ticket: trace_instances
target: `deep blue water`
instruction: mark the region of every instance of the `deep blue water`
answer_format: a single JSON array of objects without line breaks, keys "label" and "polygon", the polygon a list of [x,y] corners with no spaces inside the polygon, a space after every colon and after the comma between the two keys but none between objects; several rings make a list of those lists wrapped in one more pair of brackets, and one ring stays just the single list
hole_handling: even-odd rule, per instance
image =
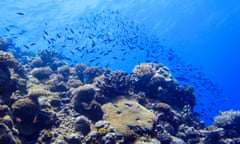
[{"label": "deep blue water", "polygon": [[[66,58],[65,60],[71,64],[78,63],[108,67],[114,70],[119,69],[130,72],[136,64],[147,61],[163,63],[168,66],[180,83],[195,86],[195,91],[197,98],[197,105],[195,110],[205,114],[201,117],[209,124],[212,122],[208,118],[215,116],[219,110],[222,111],[231,109],[240,110],[239,95],[240,68],[239,64],[240,44],[239,36],[240,32],[240,3],[236,0],[227,1],[217,0],[208,1],[206,0],[199,1],[183,0],[135,0],[109,1],[93,0],[89,2],[85,1],[70,0],[66,1],[54,0],[50,1],[46,0],[36,1],[24,0],[20,1],[10,0],[1,0],[0,36],[12,40],[15,46],[26,52],[37,52],[42,49],[49,48],[53,49],[63,54]],[[111,51],[112,52],[104,57],[100,57],[98,53]],[[78,51],[78,47],[83,49],[82,51]],[[122,50],[127,51],[123,55]],[[97,60],[94,59],[99,56]]]}]

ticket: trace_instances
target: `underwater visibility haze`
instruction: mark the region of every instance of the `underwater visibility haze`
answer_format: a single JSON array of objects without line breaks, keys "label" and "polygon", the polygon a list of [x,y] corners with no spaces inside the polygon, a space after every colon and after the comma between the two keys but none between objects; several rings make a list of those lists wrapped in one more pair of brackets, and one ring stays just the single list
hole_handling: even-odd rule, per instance
[{"label": "underwater visibility haze", "polygon": [[172,0],[100,0],[82,1],[70,0],[66,1],[56,0],[49,1],[45,0],[37,1],[23,0],[19,1],[11,0],[1,0],[0,34],[0,143],[104,143],[108,144],[121,143],[182,143],[224,143],[240,143],[240,106],[239,94],[240,68],[239,64],[240,44],[239,36],[240,32],[240,3],[236,0],[227,1],[215,0],[210,1]]}]

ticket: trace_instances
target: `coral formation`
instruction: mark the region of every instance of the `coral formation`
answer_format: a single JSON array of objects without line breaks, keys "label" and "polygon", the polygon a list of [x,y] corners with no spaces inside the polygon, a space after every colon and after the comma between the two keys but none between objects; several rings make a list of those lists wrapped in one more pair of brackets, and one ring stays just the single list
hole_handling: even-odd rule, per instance
[{"label": "coral formation", "polygon": [[34,68],[31,72],[32,76],[33,76],[39,80],[41,80],[39,81],[45,80],[49,78],[52,72],[51,68],[49,67],[41,67],[39,68]]},{"label": "coral formation", "polygon": [[95,77],[99,76],[106,72],[108,72],[108,70],[106,69],[95,67],[87,67],[82,73],[83,75],[83,79],[81,80],[85,83],[92,83]]},{"label": "coral formation", "polygon": [[[0,142],[1,143],[64,143],[68,144],[73,143],[94,144],[104,143],[108,144],[121,143],[131,144],[132,143],[175,143],[179,144],[190,143],[219,143],[223,144],[232,143],[240,143],[239,126],[240,115],[240,111],[231,111],[223,112],[215,118],[213,126],[205,127],[203,122],[201,122],[193,111],[196,101],[193,87],[189,86],[183,86],[177,83],[167,67],[161,64],[153,63],[145,63],[137,65],[131,74],[121,71],[112,71],[108,69],[78,64],[71,66],[60,60],[65,58],[54,51],[48,49],[40,52],[37,56],[30,58],[29,63],[19,64],[12,54],[0,50]],[[0,48],[4,45],[0,44]]]},{"label": "coral formation", "polygon": [[2,143],[6,144],[4,143],[8,144],[6,143],[13,144],[21,144],[21,142],[17,134],[18,134],[18,132],[14,127],[13,121],[12,118],[12,114],[10,108],[6,105],[0,105],[0,143]]},{"label": "coral formation", "polygon": [[186,105],[191,105],[189,106],[194,107],[195,103],[195,97],[194,92],[192,87],[186,86],[179,86],[167,67],[161,64],[153,63],[144,63],[138,65],[134,68],[133,72],[137,77],[137,81],[135,84],[135,93],[140,92],[144,92],[146,95],[148,97],[155,100],[157,99],[161,101],[169,104],[181,109]]},{"label": "coral formation", "polygon": [[0,51],[0,63],[1,67],[4,67],[15,68],[18,64],[17,60],[16,60],[12,54],[2,51]]},{"label": "coral formation", "polygon": [[17,70],[18,63],[17,61],[12,54],[2,51],[0,51],[0,103],[8,103],[9,101],[9,99],[12,94],[12,92],[17,91],[15,90],[20,89],[24,91],[22,88],[22,85],[24,89],[25,88],[24,81],[23,83],[22,79],[18,79],[17,75],[15,71]]},{"label": "coral formation", "polygon": [[240,111],[236,111],[230,110],[231,111],[221,112],[219,116],[215,117],[214,121],[214,125],[219,128],[223,128],[224,130],[224,136],[222,137],[227,138],[229,138],[240,137]]},{"label": "coral formation", "polygon": [[103,114],[100,104],[96,101],[94,100],[97,89],[92,85],[87,84],[82,86],[81,86],[73,90],[72,93],[73,95],[72,102],[74,106],[74,109],[80,113],[82,113],[92,120],[96,121],[97,120],[101,119]]},{"label": "coral formation", "polygon": [[41,50],[36,57],[33,58],[30,62],[30,67],[32,68],[49,67],[52,71],[56,71],[58,67],[60,67],[64,65],[66,65],[61,59],[65,58],[62,55],[55,51],[50,49],[43,49],[45,50]]},{"label": "coral formation", "polygon": [[90,128],[90,121],[84,116],[80,116],[76,118],[75,123],[75,129],[76,131],[80,131],[83,135],[85,135],[89,133],[91,129]]},{"label": "coral formation", "polygon": [[16,125],[19,130],[20,134],[27,135],[31,135],[37,131],[36,128],[35,124],[37,123],[37,117],[40,112],[40,108],[38,102],[32,99],[28,98],[24,98],[18,100],[12,104],[12,110],[15,122]]},{"label": "coral formation", "polygon": [[128,95],[132,92],[134,88],[134,84],[136,81],[136,77],[133,75],[128,75],[127,73],[120,71],[116,71],[112,72],[106,72],[101,76],[96,78],[95,81],[96,86],[97,86],[106,97],[114,97],[122,95]]},{"label": "coral formation", "polygon": [[156,118],[155,114],[146,109],[135,101],[130,100],[126,99],[123,98],[116,101],[116,102],[104,104],[102,107],[104,114],[103,119],[110,122],[111,125],[119,132],[124,134],[125,133],[129,130],[136,130],[141,132],[142,133],[150,131],[153,129],[153,124],[155,123],[157,116]]}]

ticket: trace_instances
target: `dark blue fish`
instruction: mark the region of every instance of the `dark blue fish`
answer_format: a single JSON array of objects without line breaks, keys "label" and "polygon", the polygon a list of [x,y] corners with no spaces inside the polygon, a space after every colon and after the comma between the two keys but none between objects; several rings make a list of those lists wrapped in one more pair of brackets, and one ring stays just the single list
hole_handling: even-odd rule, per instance
[{"label": "dark blue fish", "polygon": [[58,38],[60,38],[62,37],[58,34],[56,34]]},{"label": "dark blue fish", "polygon": [[67,37],[67,40],[73,40],[75,38],[71,37]]},{"label": "dark blue fish", "polygon": [[91,63],[95,61],[96,60],[92,59],[88,61]]},{"label": "dark blue fish", "polygon": [[110,64],[106,64],[105,67],[108,68]]},{"label": "dark blue fish", "polygon": [[10,28],[9,30],[6,26],[5,29],[5,30],[9,32],[10,30]]},{"label": "dark blue fish", "polygon": [[32,46],[36,45],[36,43],[31,43],[30,46]]},{"label": "dark blue fish", "polygon": [[28,49],[29,49],[29,46],[25,45],[23,46]]},{"label": "dark blue fish", "polygon": [[70,31],[73,35],[74,33],[74,32],[70,27]]},{"label": "dark blue fish", "polygon": [[49,35],[48,34],[45,30],[43,31],[45,35]]},{"label": "dark blue fish", "polygon": [[71,54],[75,54],[75,52],[71,50],[70,51]]},{"label": "dark blue fish", "polygon": [[15,14],[20,15],[21,15],[21,16],[25,14],[22,12],[18,12]]},{"label": "dark blue fish", "polygon": [[50,40],[55,42],[56,40],[54,38],[50,38]]},{"label": "dark blue fish", "polygon": [[45,41],[46,39],[46,37],[44,35],[42,36]]},{"label": "dark blue fish", "polygon": [[98,62],[94,65],[98,66],[100,63]]}]

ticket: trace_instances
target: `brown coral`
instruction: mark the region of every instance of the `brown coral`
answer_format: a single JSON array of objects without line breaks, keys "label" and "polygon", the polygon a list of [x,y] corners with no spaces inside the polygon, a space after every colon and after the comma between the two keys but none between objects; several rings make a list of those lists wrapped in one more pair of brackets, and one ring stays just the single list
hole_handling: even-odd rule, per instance
[{"label": "brown coral", "polygon": [[72,102],[74,106],[74,109],[78,112],[82,113],[90,119],[95,121],[101,119],[103,114],[102,110],[101,109],[100,104],[94,100],[97,89],[96,90],[95,86],[87,84],[87,85],[80,86],[80,87],[73,90],[72,93],[73,95]]},{"label": "brown coral", "polygon": [[103,73],[108,71],[109,70],[97,67],[88,67],[82,72],[84,73],[82,73],[84,77],[83,78],[83,82],[86,83],[92,83],[95,77],[99,76],[99,75],[103,74]]},{"label": "brown coral", "polygon": [[30,135],[36,132],[36,129],[34,125],[35,125],[37,121],[37,117],[40,112],[40,108],[37,101],[36,103],[36,101],[29,98],[24,98],[18,100],[12,104],[12,110],[14,118],[16,125],[19,130],[21,134],[28,135]]},{"label": "brown coral", "polygon": [[18,64],[17,60],[16,60],[12,54],[2,51],[0,51],[0,66],[3,67],[15,68]]},{"label": "brown coral", "polygon": [[42,80],[48,79],[50,76],[52,72],[51,68],[49,67],[42,67],[38,68],[34,68],[31,72],[31,74],[39,80],[41,81]]},{"label": "brown coral", "polygon": [[156,72],[158,68],[162,66],[161,64],[151,63],[143,63],[141,64],[140,64],[134,67],[133,72],[134,73],[138,76],[142,78],[151,78]]}]

